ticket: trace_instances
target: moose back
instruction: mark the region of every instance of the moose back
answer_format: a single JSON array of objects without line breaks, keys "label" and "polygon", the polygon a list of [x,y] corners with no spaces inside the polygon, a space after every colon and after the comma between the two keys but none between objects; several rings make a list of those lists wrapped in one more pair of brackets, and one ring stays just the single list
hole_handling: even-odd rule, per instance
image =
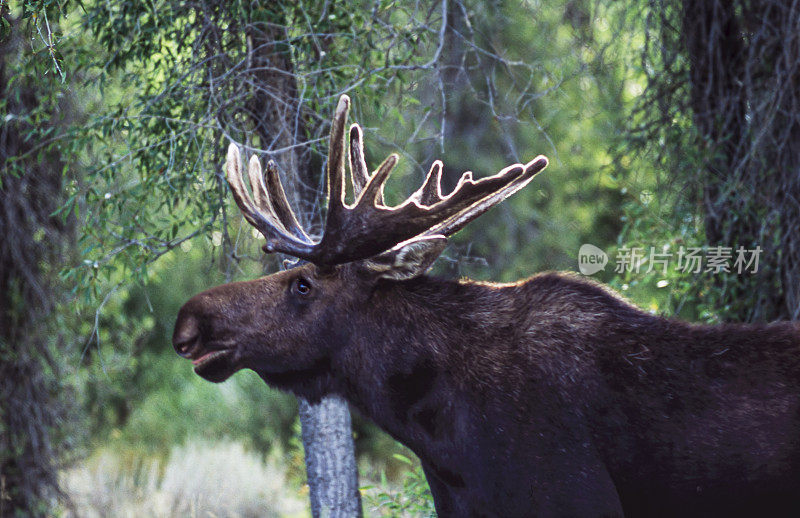
[{"label": "moose back", "polygon": [[[232,192],[245,218],[266,236],[266,252],[281,252],[310,261],[302,266],[256,280],[219,286],[193,297],[180,309],[172,341],[179,355],[191,359],[199,376],[218,383],[244,367],[256,371],[268,384],[314,400],[331,393],[340,394],[419,456],[440,516],[796,516],[800,511],[800,325],[786,322],[763,325],[694,325],[645,313],[601,285],[568,274],[546,273],[512,284],[441,280],[424,275],[454,232],[525,185],[548,164],[544,157],[508,167],[494,176],[475,181],[467,172],[451,195],[443,196],[439,187],[442,164],[436,161],[422,187],[398,207],[385,206],[381,189],[398,158],[393,154],[371,175],[365,165],[360,127],[351,126],[349,154],[346,148],[347,96],[342,96],[333,119],[328,164],[328,210],[322,239],[311,239],[291,211],[273,163],[263,173],[255,156],[247,169],[253,196],[245,187],[238,148],[230,146],[226,168]],[[354,203],[345,203],[345,159],[349,160]]]}]

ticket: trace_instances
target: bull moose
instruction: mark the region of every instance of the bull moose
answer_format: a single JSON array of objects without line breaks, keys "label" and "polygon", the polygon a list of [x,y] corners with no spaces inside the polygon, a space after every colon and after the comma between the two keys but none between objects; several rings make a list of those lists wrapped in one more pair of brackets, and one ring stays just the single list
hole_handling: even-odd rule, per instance
[{"label": "bull moose", "polygon": [[[383,186],[398,157],[392,154],[370,176],[365,161],[360,126],[351,126],[349,155],[346,148],[346,121],[350,100],[343,95],[333,118],[327,167],[328,205],[323,236],[316,242],[302,228],[289,205],[273,163],[263,175],[258,158],[251,157],[248,169],[252,197],[245,186],[238,147],[230,145],[226,168],[228,181],[243,216],[265,236],[264,252],[281,252],[307,261],[303,265],[256,280],[221,285],[192,297],[180,310],[172,339],[178,355],[191,359],[197,375],[219,383],[243,367],[253,369],[270,385],[313,400],[332,393],[339,394],[420,457],[439,516],[800,516],[800,327],[797,323],[697,325],[646,313],[602,285],[569,274],[545,273],[511,284],[439,279],[424,275],[454,232],[530,182],[548,163],[543,156],[476,181],[466,172],[451,195],[440,191],[441,163],[435,161],[422,187],[396,208],[384,205]],[[348,157],[354,202],[345,202],[345,163]]]}]

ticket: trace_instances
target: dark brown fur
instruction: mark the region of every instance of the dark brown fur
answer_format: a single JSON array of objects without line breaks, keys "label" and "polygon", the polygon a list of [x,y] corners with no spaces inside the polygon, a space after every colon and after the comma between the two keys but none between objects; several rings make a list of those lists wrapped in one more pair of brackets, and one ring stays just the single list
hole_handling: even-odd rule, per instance
[{"label": "dark brown fur", "polygon": [[[699,326],[645,313],[601,285],[566,274],[547,273],[513,284],[444,281],[424,276],[406,281],[377,280],[355,262],[322,271],[310,264],[254,281],[219,286],[194,297],[180,310],[174,340],[180,354],[196,359],[211,350],[229,348],[232,352],[198,367],[196,372],[211,381],[222,381],[241,368],[252,368],[272,385],[312,399],[337,392],[417,454],[423,463],[439,516],[706,516],[799,515],[800,505],[800,328],[797,324]],[[303,278],[312,288],[305,296],[297,290],[297,278]]]}]

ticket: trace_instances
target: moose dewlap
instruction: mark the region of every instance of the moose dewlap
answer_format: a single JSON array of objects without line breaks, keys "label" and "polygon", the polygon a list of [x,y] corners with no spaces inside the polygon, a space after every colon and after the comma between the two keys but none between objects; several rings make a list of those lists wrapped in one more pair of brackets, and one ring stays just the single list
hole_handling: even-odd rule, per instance
[{"label": "moose dewlap", "polygon": [[[349,98],[342,96],[333,119],[327,172],[328,208],[323,236],[315,241],[302,228],[289,205],[273,163],[263,173],[258,159],[252,156],[247,169],[252,196],[246,187],[238,147],[231,145],[226,166],[232,193],[245,218],[266,237],[265,252],[280,252],[310,261],[302,266],[256,280],[217,286],[190,299],[179,312],[173,339],[178,355],[191,359],[199,376],[219,383],[243,367],[254,370],[269,384],[313,400],[332,393],[340,394],[420,457],[440,516],[799,516],[800,504],[800,326],[793,324],[701,326],[644,313],[602,285],[565,274],[545,273],[510,285],[442,280],[424,275],[453,233],[524,186],[548,164],[544,157],[506,168],[494,176],[475,180],[467,172],[449,196],[440,191],[441,162],[435,162],[423,185],[402,204],[387,208],[381,191],[398,157],[392,154],[371,175],[366,167],[359,125],[351,126],[349,153],[345,136]],[[355,202],[345,203],[345,163],[348,159]]]}]

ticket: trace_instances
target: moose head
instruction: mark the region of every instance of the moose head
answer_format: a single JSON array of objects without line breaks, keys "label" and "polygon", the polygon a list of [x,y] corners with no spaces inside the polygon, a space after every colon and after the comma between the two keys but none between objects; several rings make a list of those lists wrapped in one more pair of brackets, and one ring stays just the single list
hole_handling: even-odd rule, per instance
[{"label": "moose head", "polygon": [[422,186],[400,205],[391,208],[384,204],[383,187],[399,157],[392,153],[371,175],[366,169],[361,127],[354,123],[350,128],[349,165],[354,203],[345,203],[346,124],[351,99],[341,96],[332,123],[327,171],[328,207],[323,236],[316,243],[300,225],[286,197],[275,164],[270,161],[264,175],[258,157],[251,156],[247,172],[253,196],[246,189],[239,149],[232,143],[228,150],[226,173],[233,195],[246,220],[265,236],[264,252],[281,252],[306,261],[304,265],[256,280],[222,285],[195,296],[181,308],[172,341],[179,355],[191,359],[199,376],[219,383],[241,368],[252,368],[271,384],[314,398],[332,389],[337,380],[330,367],[332,355],[348,354],[348,344],[362,335],[350,327],[371,311],[375,289],[421,277],[446,247],[447,238],[498,203],[528,184],[548,163],[542,155],[526,164],[511,165],[493,176],[475,181],[470,171],[463,175],[452,193],[444,197],[440,187],[443,163],[435,161]]}]

